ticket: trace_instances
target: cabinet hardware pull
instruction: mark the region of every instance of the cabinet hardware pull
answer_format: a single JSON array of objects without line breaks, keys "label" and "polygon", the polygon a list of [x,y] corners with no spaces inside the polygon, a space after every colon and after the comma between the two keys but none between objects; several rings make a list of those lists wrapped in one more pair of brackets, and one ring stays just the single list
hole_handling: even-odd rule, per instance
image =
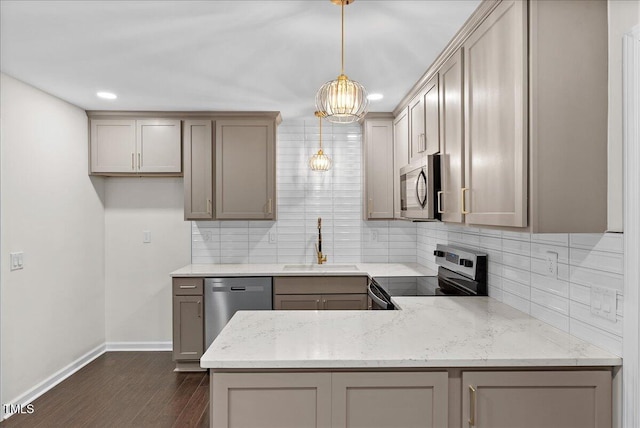
[{"label": "cabinet hardware pull", "polygon": [[136,170],[135,169],[134,161],[135,155],[132,151],[131,156],[131,166],[132,170]]},{"label": "cabinet hardware pull", "polygon": [[466,187],[465,187],[461,189],[461,213],[463,214],[467,214],[471,213],[466,209],[466,203],[465,192],[470,189]]},{"label": "cabinet hardware pull", "polygon": [[438,202],[438,213],[444,213],[444,211],[442,209],[442,197],[443,191],[439,191],[437,192]]},{"label": "cabinet hardware pull", "polygon": [[271,215],[273,213],[272,204],[272,200],[273,199],[269,198],[267,204],[267,214]]},{"label": "cabinet hardware pull", "polygon": [[195,289],[196,287],[196,285],[182,285],[178,287],[181,289]]},{"label": "cabinet hardware pull", "polygon": [[371,198],[369,198],[368,211],[368,218],[372,218],[373,208],[373,199]]},{"label": "cabinet hardware pull", "polygon": [[316,309],[319,309],[320,307],[320,301],[318,298],[316,301]]},{"label": "cabinet hardware pull", "polygon": [[468,421],[470,426],[475,426],[476,401],[476,388],[475,388],[471,385],[469,385],[470,399],[470,416]]},{"label": "cabinet hardware pull", "polygon": [[138,153],[138,169],[141,169],[141,155],[142,154]]},{"label": "cabinet hardware pull", "polygon": [[420,135],[422,135],[422,150],[421,150],[422,152],[426,151],[426,136],[424,133]]},{"label": "cabinet hardware pull", "polygon": [[212,201],[211,199],[207,199],[207,214],[211,215],[212,213]]},{"label": "cabinet hardware pull", "polygon": [[201,318],[202,316],[202,303],[200,299],[198,302],[197,300],[198,308],[198,317]]}]

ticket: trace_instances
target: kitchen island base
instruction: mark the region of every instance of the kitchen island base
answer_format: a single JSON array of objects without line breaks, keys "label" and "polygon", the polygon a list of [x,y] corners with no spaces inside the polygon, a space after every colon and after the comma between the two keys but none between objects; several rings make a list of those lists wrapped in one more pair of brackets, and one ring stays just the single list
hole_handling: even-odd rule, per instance
[{"label": "kitchen island base", "polygon": [[546,368],[482,368],[474,367],[408,371],[395,370],[370,371],[333,370],[329,371],[288,371],[234,372],[211,370],[211,428],[225,428],[245,426],[276,427],[282,428],[291,427],[371,427],[386,428],[415,427],[514,427],[525,428],[558,427],[568,428],[579,427],[610,428],[612,424],[612,368],[594,367]]}]

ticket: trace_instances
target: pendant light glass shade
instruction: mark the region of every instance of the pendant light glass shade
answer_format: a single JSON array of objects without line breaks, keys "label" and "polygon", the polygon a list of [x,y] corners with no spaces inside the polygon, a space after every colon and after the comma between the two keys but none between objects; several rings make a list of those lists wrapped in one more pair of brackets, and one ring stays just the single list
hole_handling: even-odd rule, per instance
[{"label": "pendant light glass shade", "polygon": [[356,81],[351,80],[344,74],[344,6],[349,4],[356,0],[331,0],[333,3],[341,5],[342,22],[341,51],[341,74],[335,79],[324,84],[318,91],[316,95],[316,109],[324,113],[325,120],[335,123],[353,123],[363,118],[366,114],[369,102],[366,90],[361,84]]},{"label": "pendant light glass shade", "polygon": [[346,75],[341,74],[337,79],[326,83],[320,88],[316,95],[316,108],[326,113],[326,120],[335,123],[350,123],[355,122],[363,118],[367,111],[368,104],[367,93],[365,88],[357,82],[349,79]]},{"label": "pendant light glass shade", "polygon": [[332,162],[330,158],[326,155],[324,153],[322,149],[322,118],[324,117],[324,113],[316,110],[315,114],[319,119],[320,130],[319,141],[319,149],[317,153],[310,157],[309,162],[309,166],[311,170],[316,171],[324,172],[330,169]]}]

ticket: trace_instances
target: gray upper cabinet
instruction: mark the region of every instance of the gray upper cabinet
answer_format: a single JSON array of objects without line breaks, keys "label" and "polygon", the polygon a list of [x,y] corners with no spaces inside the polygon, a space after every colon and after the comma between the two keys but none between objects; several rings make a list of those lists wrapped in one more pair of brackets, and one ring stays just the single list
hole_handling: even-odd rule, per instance
[{"label": "gray upper cabinet", "polygon": [[438,208],[442,221],[460,223],[464,220],[461,208],[461,194],[464,167],[463,128],[463,87],[462,52],[460,48],[439,70],[440,80],[440,131],[441,191],[438,196]]},{"label": "gray upper cabinet", "polygon": [[181,120],[165,119],[92,119],[90,121],[90,173],[100,175],[138,175],[143,174],[181,175],[182,169]]},{"label": "gray upper cabinet", "polygon": [[424,103],[424,121],[423,152],[428,155],[438,153],[440,149],[439,116],[439,89],[438,74],[436,73],[427,83],[424,92],[423,105]]},{"label": "gray upper cabinet", "polygon": [[409,163],[409,124],[408,107],[402,110],[396,117],[394,121],[394,135],[393,139],[394,153],[394,169],[393,173],[394,191],[394,218],[401,219],[400,186],[400,169]]},{"label": "gray upper cabinet", "polygon": [[275,197],[275,125],[273,120],[241,119],[216,120],[215,161],[215,218],[220,219],[256,219],[271,220],[275,219],[276,202]]},{"label": "gray upper cabinet", "polygon": [[365,185],[366,192],[364,213],[366,220],[383,219],[394,219],[394,158],[393,135],[393,121],[390,117],[386,119],[365,119],[364,125]]},{"label": "gray upper cabinet", "polygon": [[181,124],[181,120],[157,119],[148,119],[144,120],[136,120],[138,149],[137,154],[138,158],[137,167],[139,173],[180,173],[182,169]]},{"label": "gray upper cabinet", "polygon": [[465,111],[465,183],[462,196],[462,210],[469,224],[520,227],[527,226],[527,77],[526,32],[527,4],[519,0],[509,0],[501,2],[488,18],[472,33],[463,45],[464,57]]},{"label": "gray upper cabinet", "polygon": [[409,161],[412,162],[424,156],[425,148],[425,139],[424,116],[425,112],[424,105],[424,94],[420,93],[411,101],[408,108],[409,130]]},{"label": "gray upper cabinet", "polygon": [[130,120],[94,119],[90,121],[90,164],[92,173],[136,173],[136,125],[135,120]]},{"label": "gray upper cabinet", "polygon": [[183,129],[184,135],[184,156],[185,160],[184,167],[184,214],[186,220],[213,220],[213,145],[212,120],[185,120]]}]

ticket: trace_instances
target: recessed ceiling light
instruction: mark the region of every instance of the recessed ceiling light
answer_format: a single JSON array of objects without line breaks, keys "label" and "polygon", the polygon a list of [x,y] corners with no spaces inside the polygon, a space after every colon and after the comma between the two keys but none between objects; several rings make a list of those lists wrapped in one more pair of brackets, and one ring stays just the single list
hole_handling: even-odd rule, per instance
[{"label": "recessed ceiling light", "polygon": [[384,98],[383,94],[377,93],[372,93],[367,96],[367,98],[371,101],[375,101],[380,100]]},{"label": "recessed ceiling light", "polygon": [[101,98],[106,99],[112,100],[117,98],[117,95],[113,93],[108,92],[104,92],[100,91],[102,92],[97,92],[96,95]]}]

